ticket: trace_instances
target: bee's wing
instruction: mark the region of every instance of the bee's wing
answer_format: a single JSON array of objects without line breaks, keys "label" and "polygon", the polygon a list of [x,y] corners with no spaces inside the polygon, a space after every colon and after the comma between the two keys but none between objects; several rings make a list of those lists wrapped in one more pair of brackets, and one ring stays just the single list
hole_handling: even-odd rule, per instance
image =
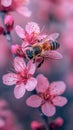
[{"label": "bee's wing", "polygon": [[53,33],[50,35],[44,35],[46,36],[42,39],[41,44],[42,44],[47,41],[49,40],[53,40],[53,41],[57,39],[59,37],[59,33]]},{"label": "bee's wing", "polygon": [[50,34],[47,38],[47,40],[55,40],[59,37],[59,33],[54,33]]},{"label": "bee's wing", "polygon": [[62,59],[64,57],[61,55],[62,54],[56,51],[46,51],[44,54],[45,59],[46,58],[55,59]]}]

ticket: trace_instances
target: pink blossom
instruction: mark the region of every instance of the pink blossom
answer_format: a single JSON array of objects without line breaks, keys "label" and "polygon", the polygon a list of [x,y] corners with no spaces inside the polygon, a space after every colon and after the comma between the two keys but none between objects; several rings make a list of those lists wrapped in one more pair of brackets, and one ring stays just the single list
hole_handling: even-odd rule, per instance
[{"label": "pink blossom", "polygon": [[31,11],[27,9],[29,8],[26,7],[29,1],[30,0],[0,0],[0,10],[3,11],[15,11],[15,10],[24,16],[29,17],[31,16]]},{"label": "pink blossom", "polygon": [[14,89],[14,94],[16,98],[20,98],[24,95],[26,90],[29,91],[33,91],[31,90],[35,89],[36,85],[37,85],[37,81],[33,76],[34,73],[36,69],[36,65],[31,62],[33,61],[29,61],[26,67],[26,64],[23,58],[17,57],[14,59],[14,67],[16,72],[15,73],[11,72],[7,74],[6,73],[3,77],[3,83],[10,86],[11,85],[17,84],[16,85]]},{"label": "pink blossom", "polygon": [[66,87],[64,83],[65,82],[60,81],[51,83],[52,84],[49,84],[48,79],[41,74],[37,76],[37,80],[38,82],[36,87],[37,93],[38,94],[33,95],[27,99],[26,104],[27,102],[27,106],[28,105],[35,108],[38,107],[42,106],[41,107],[41,109],[43,113],[47,116],[53,116],[55,114],[56,110],[55,106],[60,106],[60,107],[64,106],[67,102],[67,99],[65,97],[59,96],[65,91]]},{"label": "pink blossom", "polygon": [[23,40],[22,46],[22,50],[25,54],[25,50],[27,49],[27,46],[35,44],[36,42],[44,37],[45,37],[45,35],[41,35],[40,33],[40,29],[37,23],[33,22],[29,22],[25,27],[25,31],[21,26],[17,25],[15,28],[15,30],[18,36]]},{"label": "pink blossom", "polygon": [[[22,49],[23,53],[26,54],[26,49],[30,47],[31,45],[36,44],[37,44],[37,42],[40,44],[42,44],[47,41],[50,40],[54,40],[58,38],[59,34],[58,33],[54,33],[50,35],[42,34],[41,35],[40,29],[37,23],[33,22],[30,22],[25,26],[25,30],[21,27],[18,25],[15,27],[16,32],[21,39],[23,40]],[[59,52],[55,51],[46,50],[45,48],[46,51],[44,52],[43,50],[42,55],[44,58],[61,59],[62,57],[62,56]],[[39,58],[41,57],[37,57],[37,59]]]},{"label": "pink blossom", "polygon": [[40,33],[40,29],[37,23],[33,22],[29,22],[25,27],[25,31],[21,26],[17,25],[15,28],[15,30],[18,36],[24,41],[22,45],[23,51],[25,47],[30,44],[30,45],[34,44],[39,40],[45,36],[46,35],[41,35]]}]

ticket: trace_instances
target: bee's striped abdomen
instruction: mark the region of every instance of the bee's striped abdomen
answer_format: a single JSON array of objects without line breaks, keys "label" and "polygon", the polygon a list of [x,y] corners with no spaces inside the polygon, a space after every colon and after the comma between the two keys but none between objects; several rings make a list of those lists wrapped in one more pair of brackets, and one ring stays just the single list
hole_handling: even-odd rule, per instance
[{"label": "bee's striped abdomen", "polygon": [[59,48],[60,44],[58,42],[54,41],[51,40],[50,43],[51,50],[55,50]]}]

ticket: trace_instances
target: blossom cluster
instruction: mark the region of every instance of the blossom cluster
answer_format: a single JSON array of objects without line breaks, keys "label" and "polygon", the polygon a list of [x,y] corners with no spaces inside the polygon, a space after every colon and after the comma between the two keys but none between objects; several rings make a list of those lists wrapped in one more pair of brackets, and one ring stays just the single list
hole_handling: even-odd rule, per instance
[{"label": "blossom cluster", "polygon": [[27,67],[23,59],[18,57],[17,56],[14,60],[14,67],[16,72],[15,73],[11,72],[3,76],[3,83],[7,85],[12,85],[16,84],[16,85],[14,89],[14,94],[16,98],[20,98],[24,95],[26,90],[29,91],[31,91],[35,89],[36,87],[37,94],[33,95],[27,99],[26,103],[30,106],[35,107],[43,106],[41,108],[43,113],[47,116],[51,116],[54,115],[56,110],[55,109],[55,105],[58,106],[62,106],[66,104],[67,103],[67,99],[64,97],[58,95],[60,95],[64,92],[66,87],[64,83],[65,82],[60,81],[58,82],[54,82],[50,84],[49,83],[47,78],[41,74],[38,75],[37,78],[34,78],[33,75],[35,71],[36,67],[37,66],[30,61],[28,62]]},{"label": "blossom cluster", "polygon": [[[53,46],[53,44],[49,42],[51,41],[53,42],[58,38],[59,34],[57,33],[55,33],[48,36],[47,34],[42,34],[39,27],[37,23],[33,22],[29,22],[25,27],[25,31],[22,27],[21,28],[18,24],[15,28],[15,30],[18,35],[22,40],[22,44],[19,46],[18,44],[14,45],[11,46],[12,53],[15,55],[14,62],[13,60],[14,71],[12,72],[6,73],[8,74],[3,75],[2,79],[4,84],[10,86],[15,85],[14,92],[14,96],[18,99],[22,97],[23,97],[27,90],[28,91],[33,91],[33,94],[26,100],[26,104],[29,106],[36,108],[39,107],[44,115],[49,117],[54,115],[56,113],[56,109],[55,106],[59,106],[60,107],[64,106],[67,102],[67,100],[66,98],[61,96],[64,92],[66,88],[66,86],[64,82],[62,81],[53,82],[50,84],[47,78],[42,74],[38,74],[38,76],[36,77],[34,77],[35,72],[38,68],[38,66],[39,66],[40,68],[44,61],[42,63],[39,59],[43,57],[43,59],[50,59],[48,58],[57,59],[61,59],[62,57],[62,56],[59,52],[54,49],[52,50],[50,47],[48,50],[47,46],[52,44],[52,48]],[[48,45],[43,47],[41,46],[45,45],[46,42],[48,42]],[[39,47],[43,49],[40,52],[39,49],[38,51]],[[39,64],[37,67],[37,60],[40,65]],[[36,91],[34,93],[33,89],[34,90]],[[59,46],[58,44],[57,42],[57,46]]]},{"label": "blossom cluster", "polygon": [[[39,69],[43,65],[50,59],[59,60],[63,58],[62,54],[58,51],[57,50],[59,49],[60,45],[57,39],[59,37],[59,33],[51,33],[49,36],[47,33],[43,33],[42,29],[40,29],[39,25],[35,22],[32,21],[27,23],[25,26],[25,29],[20,26],[19,24],[14,27],[15,22],[13,18],[9,13],[15,11],[19,13],[27,18],[31,16],[32,12],[28,9],[28,5],[30,1],[31,0],[0,0],[0,16],[2,20],[2,25],[0,25],[0,35],[3,35],[6,39],[8,43],[7,48],[8,46],[8,50],[0,44],[0,64],[2,67],[4,63],[5,65],[7,53],[8,54],[13,63],[13,66],[12,71],[10,71],[2,76],[2,81],[4,85],[9,86],[14,86],[13,93],[14,91],[14,96],[16,99],[20,99],[26,95],[28,93],[31,95],[27,97],[26,101],[26,105],[30,106],[28,107],[38,108],[41,113],[41,115],[44,119],[45,123],[45,126],[41,124],[36,122],[31,125],[32,129],[32,130],[41,129],[41,128],[45,129],[46,127],[50,129],[51,130],[55,129],[54,130],[63,125],[63,120],[60,118],[56,119],[52,122],[48,124],[48,117],[51,117],[55,115],[56,111],[56,107],[63,107],[67,102],[67,98],[61,95],[65,92],[66,88],[66,84],[62,81],[54,81],[50,83],[50,80],[42,73],[36,73]],[[46,0],[47,1],[43,0],[41,4],[41,0],[39,2],[40,12],[42,12],[42,7],[44,12],[42,16],[46,18],[48,10],[49,10],[50,13],[50,5],[52,8],[52,2],[54,5],[54,1]],[[58,16],[58,20],[61,20],[59,16],[59,13],[62,19],[64,15],[61,10],[65,10],[63,9],[67,6],[69,6],[64,3],[64,7],[61,2],[62,1],[59,2],[56,0],[55,1],[58,5],[61,4],[61,5],[60,11],[59,8],[55,9],[55,12],[52,11],[49,16],[49,24],[51,20],[51,13],[54,13],[56,17],[57,16]],[[15,31],[18,37],[21,41],[21,44],[15,43],[13,41],[11,34],[12,29],[16,29],[13,31]],[[1,128],[5,129],[5,125],[7,128],[6,121],[1,117],[0,117],[0,128]],[[9,110],[6,114],[2,115],[4,118],[8,113],[9,115]],[[65,11],[65,12],[66,17],[69,13]],[[10,126],[8,125],[8,129],[11,129],[11,123]],[[70,10],[69,8],[69,12],[73,12]],[[37,5],[37,1],[35,0],[35,1]],[[15,122],[15,117],[13,118]],[[48,69],[46,66],[44,67]],[[12,117],[12,113],[10,113],[11,115]],[[18,129],[18,127],[15,128]],[[39,7],[38,10],[39,12]]]}]

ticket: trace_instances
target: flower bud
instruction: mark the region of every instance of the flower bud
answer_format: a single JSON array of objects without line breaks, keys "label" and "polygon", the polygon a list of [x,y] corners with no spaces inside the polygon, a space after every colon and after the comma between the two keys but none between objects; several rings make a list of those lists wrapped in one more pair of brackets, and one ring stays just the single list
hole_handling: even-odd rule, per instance
[{"label": "flower bud", "polygon": [[59,127],[61,127],[63,125],[64,121],[61,117],[59,117],[55,119],[55,124]]},{"label": "flower bud", "polygon": [[13,45],[12,45],[11,49],[13,54],[17,55],[15,56],[25,57],[25,56],[22,50],[21,46],[20,46],[17,44]]},{"label": "flower bud", "polygon": [[31,129],[34,130],[45,130],[45,128],[44,124],[41,123],[36,121],[33,121],[31,124]]},{"label": "flower bud", "polygon": [[13,29],[14,21],[11,15],[6,15],[5,20],[4,18],[4,23],[8,32],[9,32]]},{"label": "flower bud", "polygon": [[60,117],[57,118],[52,122],[49,124],[50,128],[50,130],[57,130],[60,126],[61,128],[64,122],[62,118]]}]

